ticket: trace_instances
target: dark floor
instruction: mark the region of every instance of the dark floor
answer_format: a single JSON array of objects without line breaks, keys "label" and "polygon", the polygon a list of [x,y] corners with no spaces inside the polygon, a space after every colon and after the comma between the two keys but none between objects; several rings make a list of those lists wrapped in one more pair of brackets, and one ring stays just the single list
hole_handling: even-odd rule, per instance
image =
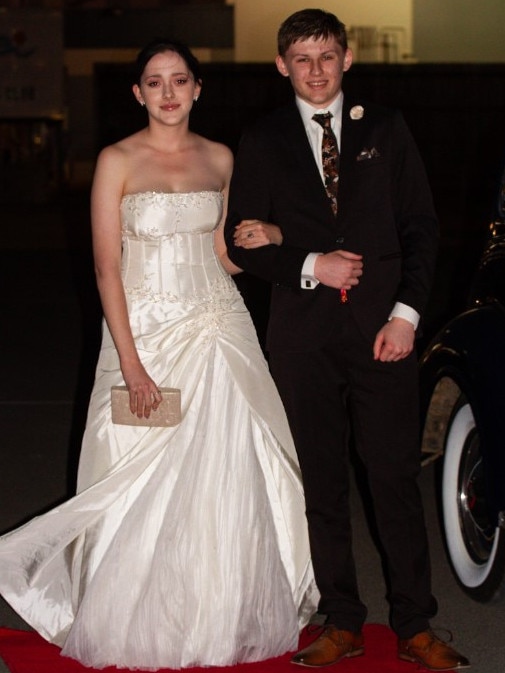
[{"label": "dark floor", "polygon": [[[0,206],[0,272],[2,279],[0,302],[3,324],[1,332],[0,419],[3,436],[0,446],[0,532],[4,532],[68,496],[73,491],[76,464],[100,335],[100,313],[94,284],[90,251],[87,193],[67,194],[55,203]],[[431,464],[423,469],[421,482],[432,549],[434,590],[440,602],[440,612],[433,626],[453,629],[457,644],[472,660],[474,673],[502,673],[505,666],[505,640],[503,636],[505,604],[477,605],[461,593],[448,568],[439,533],[433,483],[433,468]],[[434,291],[427,314],[425,342],[452,315],[463,306],[485,227],[465,231],[447,221],[442,232],[441,248]],[[369,621],[387,623],[387,615],[379,556],[370,539],[357,491],[353,493],[356,554],[363,596],[370,608]],[[241,281],[251,296],[251,306],[262,331],[265,296],[263,288],[252,290],[249,283]],[[0,598],[0,625],[21,628],[27,627]],[[8,671],[0,660],[0,673]]]}]

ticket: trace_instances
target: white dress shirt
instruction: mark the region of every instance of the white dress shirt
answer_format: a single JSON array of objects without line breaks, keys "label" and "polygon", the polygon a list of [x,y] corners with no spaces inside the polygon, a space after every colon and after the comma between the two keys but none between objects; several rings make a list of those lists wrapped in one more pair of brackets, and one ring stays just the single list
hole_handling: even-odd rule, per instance
[{"label": "white dress shirt", "polygon": [[[324,178],[321,149],[322,143],[323,129],[321,125],[312,119],[314,114],[321,114],[329,112],[332,114],[331,125],[337,141],[338,146],[340,149],[343,94],[341,91],[336,99],[325,109],[316,109],[301,99],[297,97],[296,103],[302,119],[314,157],[320,172],[324,184]],[[324,253],[311,252],[307,256],[303,265],[301,276],[301,288],[307,290],[313,290],[319,283],[314,274],[314,268],[317,257]],[[405,304],[397,301],[388,319],[399,317],[412,323],[416,330],[420,317],[416,310]]]}]

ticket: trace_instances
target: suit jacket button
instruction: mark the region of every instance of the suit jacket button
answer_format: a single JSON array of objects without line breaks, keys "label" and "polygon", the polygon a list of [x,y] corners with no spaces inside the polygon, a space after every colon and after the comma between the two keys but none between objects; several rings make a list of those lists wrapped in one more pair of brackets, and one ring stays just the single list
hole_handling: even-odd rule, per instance
[{"label": "suit jacket button", "polygon": [[340,236],[336,238],[336,241],[335,241],[338,246],[343,245],[344,241],[345,240],[343,236]]}]

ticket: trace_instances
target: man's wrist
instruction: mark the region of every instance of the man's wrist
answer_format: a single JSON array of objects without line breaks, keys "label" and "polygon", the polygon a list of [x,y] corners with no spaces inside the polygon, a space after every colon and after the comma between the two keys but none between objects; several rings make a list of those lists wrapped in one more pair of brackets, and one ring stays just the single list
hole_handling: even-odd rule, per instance
[{"label": "man's wrist", "polygon": [[390,320],[395,317],[400,318],[406,320],[412,324],[415,330],[417,329],[420,319],[420,315],[411,307],[407,305],[397,301],[391,312],[388,319]]},{"label": "man's wrist", "polygon": [[311,290],[316,288],[319,282],[315,276],[315,264],[318,256],[319,256],[323,253],[309,253],[306,258],[302,267],[301,276],[301,285],[302,289]]}]

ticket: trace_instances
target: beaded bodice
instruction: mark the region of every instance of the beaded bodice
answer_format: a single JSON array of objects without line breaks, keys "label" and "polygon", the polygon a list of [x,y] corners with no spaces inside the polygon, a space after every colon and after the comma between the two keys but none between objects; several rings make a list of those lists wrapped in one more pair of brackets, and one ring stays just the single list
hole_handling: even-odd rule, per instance
[{"label": "beaded bodice", "polygon": [[144,192],[124,195],[121,204],[122,238],[123,242],[122,275],[126,294],[130,297],[155,301],[178,301],[194,303],[207,300],[210,295],[227,295],[234,290],[234,284],[219,262],[214,249],[214,232],[220,221],[223,210],[223,195],[216,191],[178,193]]}]

